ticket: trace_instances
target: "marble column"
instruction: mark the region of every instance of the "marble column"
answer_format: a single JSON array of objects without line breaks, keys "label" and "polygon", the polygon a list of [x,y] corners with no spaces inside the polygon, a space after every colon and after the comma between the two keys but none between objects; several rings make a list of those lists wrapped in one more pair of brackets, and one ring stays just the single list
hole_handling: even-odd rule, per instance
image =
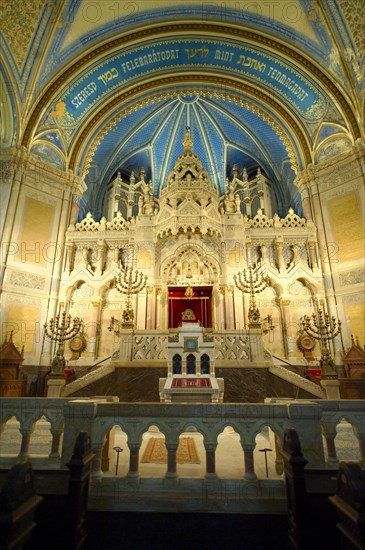
[{"label": "marble column", "polygon": [[293,337],[291,333],[291,318],[290,305],[291,301],[288,299],[279,298],[279,305],[281,316],[283,336],[284,348],[285,354],[287,359],[295,355],[294,350]]},{"label": "marble column", "polygon": [[335,440],[336,434],[336,430],[329,430],[328,428],[324,428],[323,430],[323,434],[325,438],[327,451],[328,455],[328,462],[338,462],[338,460],[336,452]]},{"label": "marble column", "polygon": [[213,479],[217,478],[217,475],[215,469],[215,453],[217,445],[217,443],[205,443],[204,446],[205,446],[206,456],[206,471],[205,478],[209,479]]},{"label": "marble column", "polygon": [[88,332],[89,344],[88,356],[93,359],[97,359],[97,338],[99,333],[100,311],[101,304],[99,300],[92,300],[92,306],[93,308],[90,323],[90,328]]},{"label": "marble column", "polygon": [[225,290],[223,287],[219,288],[219,305],[220,321],[219,326],[220,330],[225,330],[227,327],[226,321],[227,321],[225,313]]},{"label": "marble column", "polygon": [[152,303],[153,295],[153,287],[149,285],[146,289],[147,296],[146,307],[146,328],[147,330],[152,329],[153,311]]},{"label": "marble column", "polygon": [[315,269],[318,268],[318,264],[316,254],[316,243],[313,241],[308,241],[307,245],[308,249],[309,258],[310,266],[311,269]]},{"label": "marble column", "polygon": [[67,264],[65,268],[68,273],[71,274],[74,264],[76,248],[74,243],[66,243],[66,249],[67,253],[66,258]]},{"label": "marble column", "polygon": [[284,243],[281,241],[279,241],[278,238],[275,242],[275,251],[277,267],[279,272],[283,273],[285,269],[285,264],[283,254],[283,249]]},{"label": "marble column", "polygon": [[103,273],[105,269],[106,261],[106,256],[107,246],[104,240],[100,239],[102,240],[98,240],[97,245],[97,264],[96,275],[97,275],[101,276]]},{"label": "marble column", "polygon": [[255,479],[257,479],[254,468],[254,453],[255,445],[249,445],[245,444],[247,445],[242,445],[244,453],[244,464],[245,468],[244,479],[250,480]]},{"label": "marble column", "polygon": [[62,430],[56,429],[52,430],[51,429],[52,438],[51,451],[49,455],[49,458],[60,458],[60,442],[62,434]]},{"label": "marble column", "polygon": [[127,476],[129,478],[139,478],[139,457],[140,443],[129,443],[128,441],[129,452],[130,450],[129,470]]},{"label": "marble column", "polygon": [[80,196],[74,195],[72,197],[71,211],[70,214],[70,224],[75,224],[77,220],[79,209],[80,200]]},{"label": "marble column", "polygon": [[161,317],[161,289],[156,289],[156,298],[155,317],[156,321],[155,322],[156,329],[159,330],[161,329],[160,323]]},{"label": "marble column", "polygon": [[304,217],[308,220],[313,220],[311,204],[310,203],[309,192],[307,187],[302,186],[300,190],[302,199],[302,204]]},{"label": "marble column", "polygon": [[232,286],[227,286],[227,298],[226,305],[227,325],[229,329],[230,330],[234,330],[235,326],[234,311],[234,306],[233,295],[234,287]]},{"label": "marble column", "polygon": [[177,478],[177,468],[176,457],[178,445],[177,443],[166,443],[166,445],[168,456],[166,478],[173,479]]},{"label": "marble column", "polygon": [[102,456],[103,444],[97,446],[92,448],[93,451],[95,455],[92,461],[91,473],[91,477],[94,479],[102,480],[101,479],[103,475],[102,470]]},{"label": "marble column", "polygon": [[33,429],[29,429],[20,429],[20,432],[22,436],[21,447],[18,456],[19,459],[27,459],[29,456],[29,450],[30,440]]}]

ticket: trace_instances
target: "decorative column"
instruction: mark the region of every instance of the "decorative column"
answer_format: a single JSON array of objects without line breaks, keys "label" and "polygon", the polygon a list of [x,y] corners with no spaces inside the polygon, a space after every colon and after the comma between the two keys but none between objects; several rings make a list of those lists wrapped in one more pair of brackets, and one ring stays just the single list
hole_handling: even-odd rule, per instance
[{"label": "decorative column", "polygon": [[225,291],[224,287],[220,287],[219,290],[219,302],[220,322],[220,330],[225,330],[227,326],[226,322],[225,309],[224,305]]},{"label": "decorative column", "polygon": [[52,341],[45,337],[45,334],[43,337],[43,345],[40,360],[40,364],[41,366],[45,366],[45,365],[49,366],[51,362],[52,346]]},{"label": "decorative column", "polygon": [[294,326],[291,319],[291,315],[290,306],[291,300],[286,298],[282,297],[280,301],[282,306],[283,319],[283,323],[284,339],[286,343],[287,357],[289,359],[295,357],[295,345],[294,341],[295,335],[293,335],[293,330]]},{"label": "decorative column", "polygon": [[302,199],[302,204],[304,216],[307,220],[312,220],[313,218],[312,214],[312,210],[310,202],[309,192],[307,186],[303,185],[299,187]]},{"label": "decorative column", "polygon": [[204,443],[206,454],[206,471],[205,478],[208,479],[216,479],[217,475],[215,469],[215,453],[217,445],[217,442],[213,443]]},{"label": "decorative column", "polygon": [[[324,288],[327,299],[329,295],[333,296],[332,275],[332,262],[333,260],[330,256],[331,251],[329,248],[326,237],[326,231],[321,202],[319,187],[317,179],[316,167],[309,165],[305,172],[305,176],[312,201],[312,211],[315,223],[317,227],[319,256],[323,275]],[[328,305],[330,313],[334,314],[336,309],[333,309],[334,302],[332,301]]]},{"label": "decorative column", "polygon": [[233,286],[229,284],[226,288],[227,293],[226,296],[226,309],[225,307],[226,313],[226,325],[229,330],[234,330],[234,313],[233,292]]},{"label": "decorative column", "polygon": [[66,245],[67,257],[66,259],[67,263],[66,268],[65,268],[69,275],[72,272],[74,264],[76,248],[74,243],[69,241]]},{"label": "decorative column", "polygon": [[245,326],[245,309],[243,299],[244,294],[240,292],[239,293],[237,288],[233,288],[234,317],[235,321],[234,329],[240,331],[244,330]]},{"label": "decorative column", "polygon": [[277,238],[275,242],[275,250],[277,266],[279,272],[281,273],[285,270],[285,266],[283,254],[283,247],[284,245],[283,240],[278,240],[281,238]]},{"label": "decorative column", "polygon": [[104,240],[100,239],[97,243],[97,267],[96,274],[98,275],[102,275],[105,269],[106,260],[106,256],[107,246]]},{"label": "decorative column", "polygon": [[267,244],[265,243],[261,243],[260,247],[261,255],[261,263],[264,267],[265,266],[267,259]]},{"label": "decorative column", "polygon": [[161,297],[162,291],[159,287],[156,290],[156,297],[155,304],[156,302],[155,313],[156,311],[155,318],[155,325],[157,330],[161,330],[160,322],[161,316]]},{"label": "decorative column", "polygon": [[76,195],[73,195],[72,198],[71,210],[70,215],[70,224],[75,224],[77,220],[79,210],[80,200],[80,196]]},{"label": "decorative column", "polygon": [[165,286],[164,289],[161,289],[160,304],[160,313],[159,322],[160,324],[159,329],[162,330],[166,330],[168,327],[168,296],[167,289]]},{"label": "decorative column", "polygon": [[313,271],[313,269],[318,268],[318,264],[316,254],[316,245],[315,241],[308,241],[307,245],[308,249],[309,259],[310,265],[310,267]]},{"label": "decorative column", "polygon": [[328,455],[328,462],[334,463],[332,462],[338,462],[338,460],[336,452],[335,442],[336,432],[325,432],[324,435],[326,442],[327,451]]},{"label": "decorative column", "polygon": [[56,459],[60,458],[60,442],[62,434],[62,430],[60,429],[51,429],[52,439],[51,451],[49,455],[49,458],[56,458]]},{"label": "decorative column", "polygon": [[99,330],[100,315],[101,303],[100,299],[92,300],[92,307],[93,307],[90,325],[90,330],[88,335],[89,339],[89,345],[88,356],[93,359],[97,359],[97,338],[100,331]]},{"label": "decorative column", "polygon": [[153,286],[149,286],[147,287],[146,288],[147,295],[146,306],[146,329],[148,330],[153,328],[152,325],[153,317],[152,313],[153,311],[153,307],[152,303],[153,299]]},{"label": "decorative column", "polygon": [[248,187],[245,187],[244,192],[244,201],[246,213],[249,218],[251,218],[252,215],[251,202],[250,192]]},{"label": "decorative column", "polygon": [[166,441],[166,446],[168,455],[167,464],[167,469],[166,478],[171,479],[176,479],[177,477],[177,470],[176,455],[177,453],[178,443],[174,442],[175,443],[167,443]]},{"label": "decorative column", "polygon": [[21,446],[20,451],[18,455],[18,458],[23,460],[28,458],[29,456],[29,452],[30,438],[33,430],[33,426],[30,428],[20,428],[20,432],[22,436]]},{"label": "decorative column", "polygon": [[119,263],[119,256],[120,246],[117,244],[113,246],[113,262],[118,265]]},{"label": "decorative column", "polygon": [[102,458],[103,444],[98,444],[95,448],[93,445],[92,451],[93,451],[95,455],[92,461],[91,470],[91,477],[95,480],[99,480],[100,482],[103,475],[102,470]]},{"label": "decorative column", "polygon": [[242,444],[242,446],[244,453],[244,466],[245,468],[244,479],[250,480],[257,479],[257,477],[254,470],[254,454],[255,444]]},{"label": "decorative column", "polygon": [[146,330],[147,312],[147,301],[148,297],[146,289],[142,289],[140,293],[134,296],[136,301],[134,308],[136,312],[136,328],[142,330]]},{"label": "decorative column", "polygon": [[252,243],[248,240],[247,239],[246,246],[246,254],[247,264],[250,265],[252,264],[252,259],[251,255]]},{"label": "decorative column", "polygon": [[129,478],[134,479],[138,479],[139,477],[139,452],[141,444],[139,443],[132,443],[128,442],[128,445],[130,453],[129,466],[129,470],[127,476]]},{"label": "decorative column", "polygon": [[6,176],[11,186],[11,191],[7,210],[7,214],[4,225],[2,237],[2,241],[5,245],[3,248],[0,260],[0,286],[2,286],[5,269],[9,254],[14,254],[16,251],[11,238],[17,213],[19,202],[19,198],[22,185],[25,178],[25,172],[27,164],[27,159],[28,155],[23,147],[21,150],[15,150],[15,153],[11,152],[11,157],[1,162],[2,173]]}]

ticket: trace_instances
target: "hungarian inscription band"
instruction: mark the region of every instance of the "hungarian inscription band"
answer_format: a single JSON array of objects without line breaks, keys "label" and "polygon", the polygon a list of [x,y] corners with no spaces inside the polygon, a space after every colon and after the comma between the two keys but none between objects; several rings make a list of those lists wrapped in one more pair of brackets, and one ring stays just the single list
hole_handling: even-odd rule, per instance
[{"label": "hungarian inscription band", "polygon": [[[63,126],[72,126],[108,95],[122,86],[153,72],[163,72],[172,68],[218,70],[224,73],[242,75],[246,79],[277,93],[307,118],[320,118],[323,113],[319,107],[324,103],[324,97],[320,94],[316,85],[305,73],[294,67],[287,61],[271,52],[266,52],[255,46],[243,47],[239,45],[212,40],[200,41],[183,39],[174,41],[155,43],[124,52],[98,62],[82,79],[68,86],[66,92],[62,90],[52,108],[46,113],[42,123],[42,127],[49,127],[61,111]],[[57,109],[58,104],[62,104],[65,109]]]}]

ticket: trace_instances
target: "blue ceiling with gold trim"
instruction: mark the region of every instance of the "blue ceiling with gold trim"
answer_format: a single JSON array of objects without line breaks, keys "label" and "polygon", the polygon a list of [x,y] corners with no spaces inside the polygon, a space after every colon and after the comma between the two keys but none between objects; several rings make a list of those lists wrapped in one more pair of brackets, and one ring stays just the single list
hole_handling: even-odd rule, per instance
[{"label": "blue ceiling with gold trim", "polygon": [[0,40],[1,65],[1,85],[9,91],[8,107],[12,114],[1,115],[13,132],[11,139],[3,129],[2,141],[23,144],[34,154],[61,169],[71,169],[84,176],[88,189],[82,198],[82,211],[100,212],[106,187],[118,170],[127,182],[130,174],[143,166],[157,196],[182,149],[182,141],[186,126],[191,128],[195,152],[201,159],[214,185],[223,193],[234,164],[253,172],[260,166],[272,182],[278,205],[284,211],[291,206],[299,210],[300,198],[294,178],[308,163],[320,161],[348,146],[359,136],[358,122],[363,116],[365,47],[364,32],[359,24],[364,11],[361,0],[304,0],[273,2],[204,2],[193,0],[172,3],[166,0],[125,2],[120,1],[22,2],[15,0],[6,9]]}]

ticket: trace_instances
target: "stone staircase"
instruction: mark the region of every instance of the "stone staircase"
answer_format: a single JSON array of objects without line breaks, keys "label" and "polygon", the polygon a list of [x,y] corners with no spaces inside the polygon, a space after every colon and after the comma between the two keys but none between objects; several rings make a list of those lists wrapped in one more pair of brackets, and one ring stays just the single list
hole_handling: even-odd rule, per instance
[{"label": "stone staircase", "polygon": [[[95,365],[89,369],[86,373],[69,383],[65,386],[62,393],[62,397],[67,397],[81,390],[90,384],[98,381],[114,371],[115,367],[109,364],[104,365],[100,366]],[[111,358],[108,358],[102,361],[104,361]]]},{"label": "stone staircase", "polygon": [[323,388],[300,374],[294,372],[283,365],[274,365],[269,368],[269,372],[274,375],[279,377],[304,390],[312,394],[317,398],[324,399],[326,394]]}]

